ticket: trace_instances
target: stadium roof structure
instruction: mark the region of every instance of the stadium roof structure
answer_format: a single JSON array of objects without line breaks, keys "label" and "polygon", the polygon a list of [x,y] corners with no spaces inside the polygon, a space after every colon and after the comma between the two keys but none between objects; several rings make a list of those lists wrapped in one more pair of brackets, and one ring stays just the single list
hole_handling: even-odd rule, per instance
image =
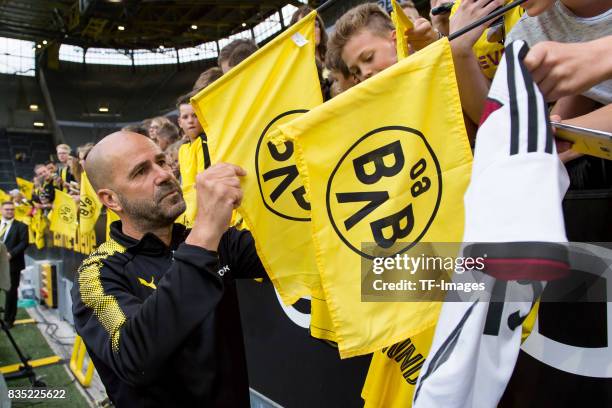
[{"label": "stadium roof structure", "polygon": [[286,5],[300,6],[305,2],[296,0],[247,0],[0,0],[0,36],[15,38],[37,42],[44,41],[75,45],[86,48],[95,47],[130,49],[153,49],[161,46],[177,48],[183,48],[227,37],[237,32],[251,29],[264,19],[280,11]]}]

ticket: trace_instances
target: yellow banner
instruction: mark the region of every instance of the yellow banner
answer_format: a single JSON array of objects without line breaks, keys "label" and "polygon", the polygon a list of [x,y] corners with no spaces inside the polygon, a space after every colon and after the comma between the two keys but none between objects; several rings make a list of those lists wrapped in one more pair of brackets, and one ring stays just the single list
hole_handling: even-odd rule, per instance
[{"label": "yellow banner", "polygon": [[8,194],[4,191],[0,189],[0,204],[8,201],[12,201],[10,195]]},{"label": "yellow banner", "polygon": [[[312,210],[313,237],[321,280],[342,358],[369,353],[413,336],[435,324],[441,302],[362,302],[362,272],[372,275],[372,260],[382,255],[404,254],[418,242],[461,242],[464,219],[463,196],[469,182],[472,156],[464,125],[449,43],[443,39],[418,52],[280,128],[284,136],[295,142],[298,167],[310,195]],[[283,138],[272,134],[271,139],[277,143]]]},{"label": "yellow banner", "polygon": [[101,211],[102,205],[98,198],[96,193],[89,181],[85,172],[82,172],[81,178],[79,212],[79,229],[82,235],[94,230],[95,226]]},{"label": "yellow banner", "polygon": [[86,232],[77,231],[74,238],[74,251],[87,255],[91,254],[94,250],[96,246],[96,235],[94,230]]},{"label": "yellow banner", "polygon": [[323,103],[316,66],[314,31],[316,12],[312,12],[272,41],[194,97],[192,103],[207,135],[212,163],[227,162],[246,168],[247,175],[242,182],[244,198],[239,211],[254,236],[258,254],[284,303],[290,304],[303,296],[309,295],[311,288],[320,284],[311,239],[310,206],[305,189],[299,176],[294,158],[294,148],[291,141],[278,146],[268,142],[267,135],[275,130],[277,126],[301,115],[309,109]]},{"label": "yellow banner", "polygon": [[410,48],[407,39],[406,32],[414,28],[414,24],[406,14],[396,0],[392,0],[392,9],[391,18],[396,30],[396,44],[398,61],[403,59],[410,55]]},{"label": "yellow banner", "polygon": [[55,189],[55,198],[53,203],[53,207],[50,218],[50,227],[51,231],[56,232],[69,237],[74,237],[77,227],[77,205],[70,195],[60,190]]},{"label": "yellow banner", "polygon": [[19,191],[29,200],[31,200],[34,187],[32,182],[19,177],[16,177],[16,182],[18,186]]}]

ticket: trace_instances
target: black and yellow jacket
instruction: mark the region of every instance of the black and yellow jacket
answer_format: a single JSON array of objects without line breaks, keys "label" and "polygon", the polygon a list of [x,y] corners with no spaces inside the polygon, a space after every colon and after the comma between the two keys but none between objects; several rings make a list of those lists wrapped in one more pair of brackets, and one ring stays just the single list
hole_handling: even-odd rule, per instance
[{"label": "black and yellow jacket", "polygon": [[264,270],[257,255],[250,232],[230,229],[223,235],[217,253],[183,243],[189,230],[175,223],[171,247],[167,246],[153,234],[147,234],[139,241],[122,234],[120,221],[112,223],[110,238],[85,260],[79,269],[72,292],[75,327],[81,337],[113,403],[119,407],[249,407],[249,392],[242,332],[234,278],[263,277]]},{"label": "black and yellow jacket", "polygon": [[72,173],[68,165],[61,165],[58,170],[59,171],[59,175],[63,183],[62,187],[62,191],[67,192],[69,192],[69,183],[73,181],[76,181],[76,179]]},{"label": "black and yellow jacket", "polygon": [[45,180],[40,187],[33,190],[32,197],[32,202],[42,203],[41,198],[46,198],[51,204],[54,200],[55,196],[55,190],[56,186],[54,184],[52,180]]}]

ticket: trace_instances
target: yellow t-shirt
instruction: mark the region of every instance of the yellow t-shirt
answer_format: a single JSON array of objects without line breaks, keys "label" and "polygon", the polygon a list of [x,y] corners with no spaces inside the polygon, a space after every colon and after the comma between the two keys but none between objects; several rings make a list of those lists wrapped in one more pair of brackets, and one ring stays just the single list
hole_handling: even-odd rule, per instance
[{"label": "yellow t-shirt", "polygon": [[[492,79],[494,76],[503,55],[504,49],[503,39],[499,42],[489,42],[487,37],[490,29],[486,29],[482,35],[477,41],[473,47],[474,53],[478,61],[481,70],[487,78]],[[512,9],[504,14],[504,32],[508,33],[524,13],[524,9],[519,6]],[[457,0],[454,4],[450,16],[454,15],[461,1]],[[507,0],[506,5],[512,1]]]},{"label": "yellow t-shirt", "polygon": [[364,408],[382,407],[389,408],[407,408],[412,406],[412,401],[418,376],[431,347],[435,330],[435,325],[421,333],[408,339],[374,353],[372,359],[361,395],[364,400]]},{"label": "yellow t-shirt", "polygon": [[183,215],[176,221],[191,228],[195,219],[196,211],[196,206],[195,183],[197,174],[203,171],[211,165],[210,155],[209,153],[206,135],[202,134],[193,141],[182,145],[179,149],[178,155],[179,167],[181,178],[181,184],[187,208]]},{"label": "yellow t-shirt", "polygon": [[210,166],[210,162],[206,137],[201,135],[192,142],[184,144],[180,147],[178,155],[179,167],[181,177],[181,181],[183,188],[195,184],[195,180],[198,173]]}]

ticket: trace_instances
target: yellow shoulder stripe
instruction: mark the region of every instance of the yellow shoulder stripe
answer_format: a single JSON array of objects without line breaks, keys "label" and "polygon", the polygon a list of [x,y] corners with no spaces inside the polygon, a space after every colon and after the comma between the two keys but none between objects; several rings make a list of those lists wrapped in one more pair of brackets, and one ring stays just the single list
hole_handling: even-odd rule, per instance
[{"label": "yellow shoulder stripe", "polygon": [[78,276],[78,281],[80,292],[82,302],[88,307],[92,309],[95,315],[109,334],[111,341],[113,351],[117,352],[119,349],[119,344],[120,328],[125,324],[126,318],[115,297],[111,295],[105,294],[100,277],[100,273],[102,266],[102,261],[116,253],[124,253],[126,249],[115,241],[111,239],[104,243],[84,261],[79,269]]}]

